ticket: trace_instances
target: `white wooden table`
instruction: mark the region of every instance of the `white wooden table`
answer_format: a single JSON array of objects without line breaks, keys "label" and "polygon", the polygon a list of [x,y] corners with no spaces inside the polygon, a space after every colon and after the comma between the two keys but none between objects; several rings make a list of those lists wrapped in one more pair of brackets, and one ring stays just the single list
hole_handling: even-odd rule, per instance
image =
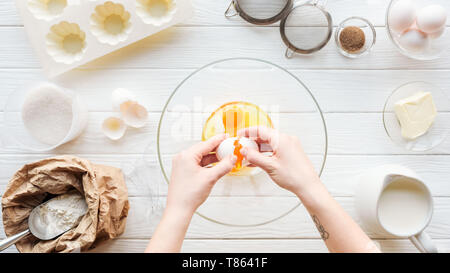
[{"label": "white wooden table", "polygon": [[[240,19],[226,20],[223,15],[229,0],[194,0],[196,14],[191,20],[91,63],[58,79],[60,83],[77,91],[86,102],[91,112],[88,127],[79,139],[49,154],[37,154],[15,147],[0,146],[0,193],[3,193],[12,174],[24,164],[56,154],[75,154],[94,161],[127,169],[141,159],[145,145],[155,142],[157,124],[162,109],[168,97],[180,81],[196,69],[215,60],[232,57],[247,57],[262,58],[287,68],[299,77],[312,91],[325,113],[329,137],[329,154],[322,178],[330,191],[348,212],[357,219],[353,202],[355,174],[367,168],[386,163],[399,163],[416,170],[429,185],[435,198],[435,212],[431,223],[427,230],[442,251],[450,251],[450,137],[443,145],[428,153],[412,154],[393,144],[384,131],[381,113],[386,98],[394,88],[409,81],[420,80],[433,82],[450,94],[450,54],[446,53],[443,58],[433,61],[423,62],[412,60],[400,55],[388,39],[384,25],[384,16],[389,0],[329,0],[328,8],[336,24],[346,18],[355,15],[368,18],[376,27],[378,40],[371,54],[355,61],[340,56],[333,40],[318,54],[306,58],[298,57],[288,61],[284,56],[284,48],[277,26],[258,27],[249,25]],[[189,252],[323,252],[326,248],[304,208],[300,207],[291,214],[273,223],[251,228],[226,227],[195,216],[189,230],[182,250]],[[39,64],[28,42],[20,19],[17,14],[13,1],[0,1],[0,116],[3,116],[4,102],[10,92],[28,82],[42,78]],[[141,130],[130,130],[122,141],[116,142],[107,141],[100,131],[100,123],[111,111],[108,99],[112,90],[120,86],[134,90],[150,110],[150,125]],[[148,197],[129,183],[129,192],[131,207],[126,230],[120,238],[102,245],[96,250],[103,252],[142,252],[151,237],[159,218],[150,212]],[[376,234],[369,234],[380,244],[382,251],[411,252],[417,251],[408,240],[385,238]],[[450,12],[450,0],[442,2]],[[154,163],[155,173],[160,168]],[[1,230],[0,239],[6,235]],[[7,251],[17,251],[13,246]],[[149,159],[154,160],[154,153]]]}]

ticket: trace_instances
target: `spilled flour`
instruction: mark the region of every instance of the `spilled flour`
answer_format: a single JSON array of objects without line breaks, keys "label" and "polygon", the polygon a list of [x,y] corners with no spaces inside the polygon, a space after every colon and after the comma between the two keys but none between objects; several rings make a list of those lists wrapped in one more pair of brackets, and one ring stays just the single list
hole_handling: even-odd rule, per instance
[{"label": "spilled flour", "polygon": [[77,192],[60,195],[41,205],[37,216],[32,218],[34,219],[33,225],[42,233],[49,235],[48,237],[53,237],[65,232],[66,231],[71,229],[77,225],[81,219],[86,213],[88,209],[84,196]]}]

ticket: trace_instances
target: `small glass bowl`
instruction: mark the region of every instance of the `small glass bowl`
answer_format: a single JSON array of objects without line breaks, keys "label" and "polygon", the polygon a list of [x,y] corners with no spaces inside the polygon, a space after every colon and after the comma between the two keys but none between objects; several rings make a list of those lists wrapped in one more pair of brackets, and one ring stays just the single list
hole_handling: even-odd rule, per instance
[{"label": "small glass bowl", "polygon": [[[399,39],[401,37],[401,33],[399,33],[392,29],[391,24],[389,18],[390,13],[393,6],[398,0],[391,0],[386,12],[385,19],[388,36],[400,53],[409,58],[424,61],[439,59],[450,46],[448,30],[447,32],[445,26],[443,32],[439,37],[435,38],[429,37],[429,46],[423,51],[417,52],[413,52],[405,48],[400,44]],[[416,10],[418,10],[428,5],[433,4],[439,4],[445,7],[448,0],[414,0],[413,3]],[[414,25],[410,28],[415,28]]]},{"label": "small glass bowl", "polygon": [[[407,83],[397,88],[393,92],[388,98],[385,104],[383,112],[383,123],[387,134],[393,142],[408,150],[416,152],[423,152],[433,149],[444,141],[450,131],[450,127],[447,122],[449,117],[448,112],[450,109],[449,101],[447,95],[438,87],[433,84],[426,82],[417,81]],[[432,126],[427,133],[413,140],[408,140],[402,137],[401,132],[401,127],[394,110],[395,104],[400,100],[415,94],[419,92],[430,92],[433,98],[437,111],[437,116]]]},{"label": "small glass bowl", "polygon": [[[369,53],[376,41],[376,31],[374,27],[367,19],[360,17],[350,17],[341,22],[337,28],[335,32],[335,41],[339,52],[346,57],[352,58],[356,58],[360,57]],[[363,47],[358,51],[353,53],[345,50],[342,46],[340,42],[340,35],[342,30],[351,26],[359,27],[365,34],[365,43]]]}]

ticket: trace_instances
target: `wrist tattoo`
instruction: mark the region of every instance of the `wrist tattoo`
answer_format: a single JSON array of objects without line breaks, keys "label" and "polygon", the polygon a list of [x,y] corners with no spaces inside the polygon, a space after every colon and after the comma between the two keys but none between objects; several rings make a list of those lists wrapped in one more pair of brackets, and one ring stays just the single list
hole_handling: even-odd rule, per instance
[{"label": "wrist tattoo", "polygon": [[328,239],[329,237],[329,233],[325,230],[323,226],[320,222],[317,216],[313,215],[312,214],[312,218],[321,236],[321,237],[324,241]]}]

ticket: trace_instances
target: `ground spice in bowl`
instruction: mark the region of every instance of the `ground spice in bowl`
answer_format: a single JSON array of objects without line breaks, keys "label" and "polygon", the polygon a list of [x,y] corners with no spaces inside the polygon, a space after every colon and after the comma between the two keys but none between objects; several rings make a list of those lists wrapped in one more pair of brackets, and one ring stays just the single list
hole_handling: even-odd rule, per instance
[{"label": "ground spice in bowl", "polygon": [[358,52],[364,47],[366,39],[365,38],[365,32],[358,27],[354,26],[349,26],[347,27],[346,27],[340,32],[339,39],[342,49],[350,53],[356,53]]}]

